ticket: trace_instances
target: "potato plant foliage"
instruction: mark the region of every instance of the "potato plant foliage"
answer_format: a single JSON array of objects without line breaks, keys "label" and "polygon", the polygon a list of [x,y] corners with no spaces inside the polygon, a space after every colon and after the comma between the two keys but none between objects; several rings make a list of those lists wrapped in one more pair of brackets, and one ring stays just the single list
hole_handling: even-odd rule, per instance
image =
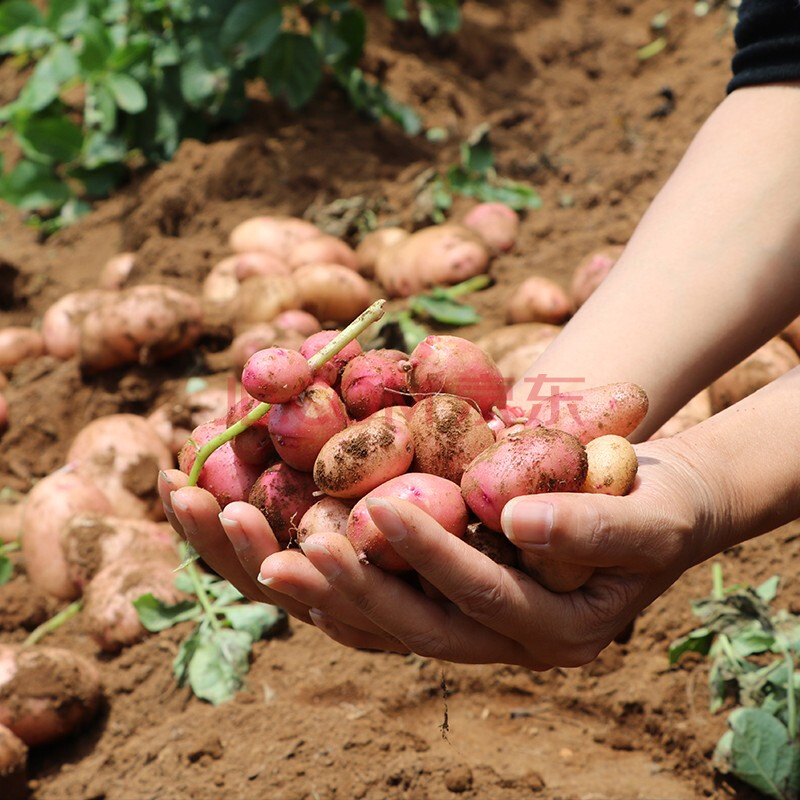
[{"label": "potato plant foliage", "polygon": [[[22,151],[22,159],[7,171],[0,161],[0,197],[22,209],[51,217],[50,228],[64,224],[88,209],[87,200],[105,195],[125,177],[131,166],[168,160],[185,137],[205,139],[214,126],[242,118],[247,105],[246,86],[251,80],[264,80],[273,97],[282,98],[294,110],[311,101],[326,74],[343,90],[357,109],[375,118],[388,117],[414,136],[422,126],[415,111],[399,103],[358,67],[368,29],[363,9],[347,0],[50,0],[44,12],[28,0],[8,0],[0,5],[0,57],[12,57],[28,77],[17,98],[0,109],[0,135],[12,134]],[[421,24],[433,35],[457,29],[459,20],[457,0],[428,0],[412,6]],[[411,4],[392,2],[386,8],[394,19],[408,18]]]}]

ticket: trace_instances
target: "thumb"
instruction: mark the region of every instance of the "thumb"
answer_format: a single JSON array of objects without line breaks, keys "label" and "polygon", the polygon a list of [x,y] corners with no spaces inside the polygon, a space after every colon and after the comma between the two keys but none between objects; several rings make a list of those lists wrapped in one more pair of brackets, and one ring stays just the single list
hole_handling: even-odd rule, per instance
[{"label": "thumb", "polygon": [[521,550],[569,563],[600,567],[639,567],[663,561],[659,539],[670,533],[668,524],[664,519],[658,524],[657,514],[633,497],[620,497],[597,494],[559,493],[517,497],[508,502],[502,512],[501,524],[506,537]]}]

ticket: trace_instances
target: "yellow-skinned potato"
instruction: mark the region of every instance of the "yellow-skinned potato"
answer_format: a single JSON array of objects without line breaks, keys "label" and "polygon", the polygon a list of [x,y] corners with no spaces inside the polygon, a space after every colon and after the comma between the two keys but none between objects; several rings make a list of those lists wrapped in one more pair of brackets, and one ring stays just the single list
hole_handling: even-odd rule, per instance
[{"label": "yellow-skinned potato", "polygon": [[238,253],[259,251],[273,254],[284,261],[288,259],[293,249],[302,242],[322,235],[322,231],[311,223],[301,219],[291,217],[259,216],[244,221],[235,227],[230,236],[229,243],[232,250]]},{"label": "yellow-skinned potato", "polygon": [[241,283],[238,310],[235,320],[237,333],[260,323],[269,322],[284,311],[300,307],[300,296],[298,285],[293,276],[274,275],[269,277],[261,276],[252,276]]},{"label": "yellow-skinned potato", "polygon": [[404,229],[397,227],[387,227],[375,230],[366,235],[356,248],[357,266],[358,272],[365,277],[370,278],[374,276],[375,267],[379,254],[384,250],[408,238],[410,234]]},{"label": "yellow-skinned potato", "polygon": [[605,435],[594,439],[585,445],[588,463],[587,475],[582,488],[582,492],[620,496],[628,494],[633,487],[638,469],[638,460],[633,447],[627,439],[616,435]]},{"label": "yellow-skinned potato", "polygon": [[12,368],[23,361],[39,357],[44,353],[44,342],[41,333],[33,328],[18,326],[11,326],[0,329],[0,369]]},{"label": "yellow-skinned potato", "polygon": [[542,276],[531,276],[515,289],[506,312],[510,323],[541,322],[558,325],[564,323],[571,314],[571,302],[565,291],[555,282]]},{"label": "yellow-skinned potato", "polygon": [[293,274],[300,299],[300,306],[322,321],[349,322],[368,307],[373,299],[369,284],[355,270],[336,264],[310,264],[298,268]]},{"label": "yellow-skinned potato", "polygon": [[77,355],[79,348],[81,324],[86,315],[114,295],[107,290],[90,290],[69,293],[61,298],[48,308],[43,317],[42,324],[42,334],[46,353],[62,359],[69,359]]},{"label": "yellow-skinned potato", "polygon": [[356,270],[358,264],[355,251],[348,245],[336,237],[326,234],[300,243],[293,249],[288,261],[290,268],[295,269],[308,264],[330,263],[337,264]]}]

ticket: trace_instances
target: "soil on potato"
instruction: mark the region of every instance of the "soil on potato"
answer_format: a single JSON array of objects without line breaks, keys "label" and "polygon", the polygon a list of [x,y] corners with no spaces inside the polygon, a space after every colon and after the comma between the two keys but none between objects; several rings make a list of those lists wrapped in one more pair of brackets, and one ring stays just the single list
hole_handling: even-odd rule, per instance
[{"label": "soil on potato", "polygon": [[[466,1],[462,33],[433,42],[411,26],[391,26],[372,3],[368,62],[398,98],[419,108],[427,124],[449,130],[451,141],[440,146],[361,119],[330,91],[306,113],[295,114],[259,95],[247,120],[209,144],[185,142],[173,163],[141,176],[78,224],[41,244],[12,208],[4,207],[0,239],[0,324],[38,324],[46,307],[67,291],[93,287],[105,259],[125,248],[137,251],[131,283],[162,282],[196,292],[204,275],[226,252],[226,237],[237,222],[259,213],[316,214],[337,198],[360,197],[381,219],[409,226],[422,224],[415,196],[423,172],[455,162],[459,142],[479,123],[489,121],[500,174],[535,184],[545,206],[525,217],[516,249],[492,262],[493,287],[473,299],[485,318],[465,335],[478,336],[503,322],[505,302],[525,276],[544,273],[565,285],[580,256],[605,245],[623,243],[703,121],[724,95],[733,43],[721,12],[697,20],[689,2],[558,0]],[[753,796],[747,789],[715,779],[709,758],[726,719],[707,713],[706,664],[690,657],[669,670],[665,652],[670,641],[693,626],[689,600],[709,592],[710,570],[706,564],[691,571],[640,617],[628,644],[614,644],[589,666],[540,674],[505,666],[461,666],[340,648],[314,629],[296,623],[278,640],[258,643],[246,690],[225,706],[211,707],[175,686],[170,667],[184,628],[161,633],[112,657],[101,656],[77,617],[46,641],[97,657],[108,701],[100,717],[81,735],[30,754],[31,796],[36,800],[159,800],[391,798],[587,798],[615,800]],[[0,486],[25,493],[35,480],[61,465],[72,437],[92,418],[115,412],[147,413],[190,377],[208,374],[208,357],[227,343],[218,335],[206,337],[199,351],[153,368],[137,367],[86,378],[75,365],[45,358],[16,369],[10,384],[11,427],[0,441]],[[800,527],[795,525],[721,555],[728,580],[759,581],[778,571],[786,578],[778,602],[792,604],[800,558]],[[19,577],[0,591],[0,641],[19,641],[52,607]],[[649,21],[668,7],[668,50],[642,63],[636,49],[655,38]],[[6,62],[1,83],[14,80]]]}]

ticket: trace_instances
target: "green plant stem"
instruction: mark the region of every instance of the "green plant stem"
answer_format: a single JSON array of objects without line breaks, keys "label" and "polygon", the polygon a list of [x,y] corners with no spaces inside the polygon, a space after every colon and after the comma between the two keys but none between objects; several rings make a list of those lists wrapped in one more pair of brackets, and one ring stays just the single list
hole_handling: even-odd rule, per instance
[{"label": "green plant stem", "polygon": [[488,287],[492,281],[489,275],[481,274],[448,288],[443,290],[449,298],[455,298],[465,294],[476,292]]},{"label": "green plant stem", "polygon": [[4,544],[0,544],[0,555],[3,555],[7,553],[15,552],[20,550],[21,546],[19,541],[12,541]]},{"label": "green plant stem", "polygon": [[724,597],[724,587],[722,566],[718,563],[714,563],[712,566],[712,595],[715,600],[722,600]]},{"label": "green plant stem", "polygon": [[789,735],[790,741],[795,741],[798,733],[797,706],[793,680],[794,672],[794,661],[789,651],[784,646],[783,651],[784,658],[786,662],[788,672],[787,687],[787,706]]},{"label": "green plant stem", "polygon": [[222,626],[213,608],[208,594],[203,586],[199,571],[193,562],[189,562],[185,567],[192,581],[195,593],[212,628],[217,632],[222,631]]},{"label": "green plant stem", "polygon": [[[378,300],[369,307],[308,361],[313,373],[317,370],[362,333],[373,323],[383,316],[385,300]],[[199,449],[189,476],[188,486],[195,486],[206,461],[216,450],[246,430],[267,413],[272,406],[268,403],[260,403],[243,418],[212,439]]]},{"label": "green plant stem", "polygon": [[23,646],[31,646],[36,644],[48,634],[56,630],[67,621],[79,613],[83,606],[83,599],[78,599],[63,609],[51,618],[35,628],[23,642]]}]

